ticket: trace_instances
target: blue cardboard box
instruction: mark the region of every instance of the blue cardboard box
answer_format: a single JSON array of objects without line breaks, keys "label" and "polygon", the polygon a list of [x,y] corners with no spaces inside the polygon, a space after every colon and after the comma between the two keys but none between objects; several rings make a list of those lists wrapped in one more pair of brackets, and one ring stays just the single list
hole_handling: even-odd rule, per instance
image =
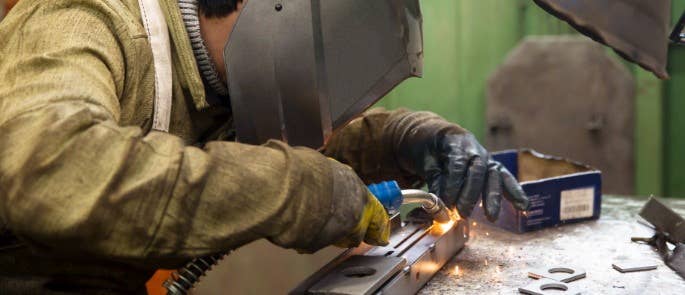
[{"label": "blue cardboard box", "polygon": [[[529,210],[522,212],[516,211],[508,201],[503,200],[499,218],[494,224],[498,227],[514,232],[521,233],[558,225],[596,219],[600,218],[602,197],[601,188],[601,172],[587,165],[562,158],[544,155],[532,150],[510,150],[494,153],[492,157],[503,164],[520,182],[524,190],[530,198],[531,204]],[[484,215],[482,206],[477,206],[472,214],[472,218],[482,223],[492,224]]]}]

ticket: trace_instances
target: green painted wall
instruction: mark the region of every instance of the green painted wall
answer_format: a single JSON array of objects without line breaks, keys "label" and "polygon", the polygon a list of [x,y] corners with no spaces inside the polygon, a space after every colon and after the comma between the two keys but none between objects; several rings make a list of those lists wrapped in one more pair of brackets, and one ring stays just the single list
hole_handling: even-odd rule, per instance
[{"label": "green painted wall", "polygon": [[[481,140],[485,137],[485,88],[487,78],[524,36],[535,35],[577,34],[570,26],[548,14],[529,0],[423,0],[425,57],[424,78],[407,80],[378,104],[388,108],[406,107],[417,110],[431,110],[470,130]],[[629,63],[623,62],[634,73],[636,80],[635,173],[637,194],[648,195],[685,196],[685,173],[680,172],[685,165],[685,126],[685,116],[677,116],[680,111],[685,111],[685,98],[680,98],[685,91],[685,47],[671,48],[669,69],[672,79],[667,82],[662,82],[640,68]],[[674,16],[685,10],[685,0],[673,0]]]},{"label": "green painted wall", "polygon": [[[685,198],[685,114],[685,72],[685,46],[672,45],[669,54],[669,63],[668,70],[672,78],[665,83],[664,121],[666,126],[665,133],[665,181],[666,195]],[[673,0],[673,23],[675,23],[685,9],[685,0]]]}]

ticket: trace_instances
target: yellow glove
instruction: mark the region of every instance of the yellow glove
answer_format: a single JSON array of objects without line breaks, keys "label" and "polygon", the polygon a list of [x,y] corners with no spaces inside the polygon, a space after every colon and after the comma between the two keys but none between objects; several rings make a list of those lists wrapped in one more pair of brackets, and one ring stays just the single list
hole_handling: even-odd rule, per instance
[{"label": "yellow glove", "polygon": [[367,202],[365,206],[360,220],[356,227],[344,238],[333,244],[336,246],[346,248],[355,247],[359,245],[361,241],[371,245],[379,245],[383,246],[389,244],[390,228],[389,217],[382,204],[378,201],[374,195],[369,192],[367,195]]}]

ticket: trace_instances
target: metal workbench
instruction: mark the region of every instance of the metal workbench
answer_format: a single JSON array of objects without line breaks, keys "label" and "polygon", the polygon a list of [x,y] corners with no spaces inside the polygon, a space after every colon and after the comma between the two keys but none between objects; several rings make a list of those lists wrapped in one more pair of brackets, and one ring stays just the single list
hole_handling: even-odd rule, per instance
[{"label": "metal workbench", "polygon": [[[638,212],[648,198],[636,198],[612,196],[604,196],[600,220],[568,225],[522,234],[516,234],[501,230],[483,224],[471,224],[471,237],[466,247],[454,258],[421,290],[419,294],[518,294],[518,289],[534,280],[526,276],[529,268],[579,265],[587,271],[587,277],[572,283],[581,289],[584,294],[685,294],[685,281],[664,264],[656,252],[650,246],[631,242],[630,238],[634,236],[651,237],[653,231],[636,222]],[[612,263],[622,259],[644,259],[657,261],[658,268],[652,271],[629,273],[620,273],[612,268]],[[681,215],[685,215],[685,199],[666,199],[665,202]]]}]

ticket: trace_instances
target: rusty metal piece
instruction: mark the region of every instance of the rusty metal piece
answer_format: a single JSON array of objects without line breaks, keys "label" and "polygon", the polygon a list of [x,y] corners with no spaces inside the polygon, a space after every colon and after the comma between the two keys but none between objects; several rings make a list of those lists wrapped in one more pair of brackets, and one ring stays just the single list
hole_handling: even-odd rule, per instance
[{"label": "rusty metal piece", "polygon": [[622,273],[642,271],[653,270],[657,268],[657,264],[653,261],[633,260],[627,261],[618,261],[612,264],[613,268]]},{"label": "rusty metal piece", "polygon": [[666,264],[685,280],[685,244],[680,244],[676,245],[670,256],[666,260]]},{"label": "rusty metal piece", "polygon": [[567,22],[578,31],[601,43],[605,44],[614,49],[618,54],[652,72],[661,79],[667,79],[669,76],[666,70],[669,28],[671,0],[578,0],[574,1],[562,0],[534,0],[537,4],[548,12]]},{"label": "rusty metal piece", "polygon": [[537,295],[558,294],[558,292],[549,292],[545,290],[561,290],[566,292],[564,294],[570,295],[574,295],[582,293],[575,286],[567,284],[563,282],[545,278],[541,278],[543,279],[537,280],[526,286],[518,289],[520,293],[532,295]]},{"label": "rusty metal piece", "polygon": [[[667,265],[683,278],[685,278],[685,219],[680,215],[654,197],[650,197],[648,201],[643,207],[640,212],[640,216],[646,220],[652,226],[655,231],[654,237],[646,238],[634,237],[630,239],[635,242],[644,242],[654,247],[662,257]],[[668,247],[669,242],[676,247],[672,250]]]},{"label": "rusty metal piece", "polygon": [[685,219],[667,206],[654,197],[650,197],[648,201],[640,211],[639,215],[656,228],[654,230],[665,233],[669,242],[676,244],[677,243],[685,243]]},{"label": "rusty metal piece", "polygon": [[533,269],[529,271],[528,274],[529,277],[537,279],[542,279],[544,278],[566,283],[572,282],[586,277],[586,271],[582,268],[575,266],[571,267],[563,266],[558,267],[544,268]]}]

